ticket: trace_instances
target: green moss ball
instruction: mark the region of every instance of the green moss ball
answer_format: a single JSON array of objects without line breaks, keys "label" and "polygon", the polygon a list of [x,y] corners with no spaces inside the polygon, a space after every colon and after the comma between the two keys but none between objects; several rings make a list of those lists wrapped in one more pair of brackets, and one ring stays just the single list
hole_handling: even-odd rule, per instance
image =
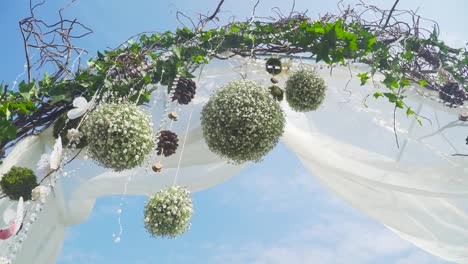
[{"label": "green moss ball", "polygon": [[0,186],[3,193],[13,200],[18,200],[21,196],[25,201],[31,199],[31,192],[34,188],[38,186],[36,176],[32,170],[27,168],[13,166],[7,173],[3,175],[0,181]]}]

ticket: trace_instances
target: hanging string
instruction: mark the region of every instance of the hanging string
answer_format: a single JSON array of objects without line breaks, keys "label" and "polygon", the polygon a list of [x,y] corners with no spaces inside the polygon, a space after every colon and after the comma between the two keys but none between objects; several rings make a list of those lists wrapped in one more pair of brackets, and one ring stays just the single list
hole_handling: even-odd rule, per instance
[{"label": "hanging string", "polygon": [[[116,212],[118,216],[117,220],[119,228],[118,234],[112,234],[114,241],[116,244],[121,242],[121,238],[123,234],[122,216],[124,203],[127,194],[128,186],[132,179],[137,174],[132,173],[128,177],[124,185],[123,193],[121,196],[119,207]],[[168,112],[171,105],[170,99],[174,94],[175,89],[172,89],[165,98],[166,100],[164,109],[160,124],[156,133],[155,134],[155,138],[154,143],[156,147],[159,142],[159,136],[161,132],[165,127],[168,116]],[[174,80],[173,86],[177,84],[179,78],[178,74]],[[149,165],[147,161],[146,171],[149,172],[148,169]],[[172,119],[169,126],[172,127],[173,121]],[[152,158],[149,158],[148,161],[152,161]],[[160,157],[159,163],[163,157]]]},{"label": "hanging string", "polygon": [[44,199],[39,199],[38,203],[33,203],[25,202],[25,215],[24,219],[28,219],[28,221],[24,223],[23,227],[13,238],[8,250],[7,255],[8,259],[13,262],[16,258],[16,254],[21,250],[23,243],[26,238],[29,231],[31,227],[37,220],[39,215],[42,211],[51,193],[54,193],[54,188],[60,177],[60,175],[65,173],[63,170],[64,166],[73,160],[76,156],[73,155],[76,149],[73,144],[69,142],[66,146],[60,162],[59,168],[55,171],[53,171],[48,179],[49,183],[47,184],[48,190]]},{"label": "hanging string", "polygon": [[[180,167],[182,160],[185,147],[189,132],[189,130],[193,113],[194,112],[194,108],[192,105],[191,109],[187,123],[185,133],[179,158],[176,171],[173,182],[173,186],[175,186],[177,182],[180,169]],[[203,65],[200,70],[197,81],[198,83],[200,82],[204,67],[206,66],[204,65]]]},{"label": "hanging string", "polygon": [[186,128],[183,142],[180,155],[179,156],[179,160],[177,165],[177,169],[175,175],[173,183],[173,186],[175,186],[178,179],[179,171],[180,171],[180,167],[184,151],[186,142],[188,137],[191,120],[194,109],[192,108],[188,119]]}]

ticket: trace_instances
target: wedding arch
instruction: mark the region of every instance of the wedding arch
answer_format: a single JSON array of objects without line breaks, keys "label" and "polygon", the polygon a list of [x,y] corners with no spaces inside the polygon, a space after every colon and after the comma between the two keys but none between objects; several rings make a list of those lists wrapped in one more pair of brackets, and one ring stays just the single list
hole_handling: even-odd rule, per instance
[{"label": "wedding arch", "polygon": [[[18,83],[2,84],[0,100],[0,151],[4,155],[0,169],[2,194],[0,204],[4,229],[0,230],[0,263],[53,263],[60,251],[67,226],[80,224],[89,216],[96,198],[107,195],[145,195],[149,196],[142,225],[155,237],[175,237],[189,229],[192,209],[190,193],[208,188],[222,182],[253,162],[258,162],[281,140],[294,152],[311,174],[336,194],[413,244],[433,254],[458,263],[468,263],[468,214],[465,204],[468,198],[467,126],[468,110],[464,104],[467,99],[468,52],[465,48],[451,48],[438,38],[439,30],[436,22],[422,18],[416,12],[397,9],[398,1],[388,11],[361,3],[355,6],[346,6],[340,1],[338,14],[327,14],[314,20],[304,12],[292,11],[286,15],[274,8],[272,17],[260,18],[255,16],[255,4],[252,17],[244,21],[233,20],[220,25],[217,17],[225,2],[221,0],[210,15],[194,20],[180,12],[176,17],[191,24],[173,31],[159,33],[145,32],[132,37],[117,47],[100,52],[83,67],[80,59],[87,51],[74,45],[74,40],[90,34],[92,30],[77,20],[65,18],[60,10],[60,22],[45,22],[34,14],[45,3],[31,0],[30,16],[20,21],[26,57],[25,79]],[[41,79],[33,79],[33,72],[43,72]],[[72,168],[77,171],[73,176],[67,176]]]}]

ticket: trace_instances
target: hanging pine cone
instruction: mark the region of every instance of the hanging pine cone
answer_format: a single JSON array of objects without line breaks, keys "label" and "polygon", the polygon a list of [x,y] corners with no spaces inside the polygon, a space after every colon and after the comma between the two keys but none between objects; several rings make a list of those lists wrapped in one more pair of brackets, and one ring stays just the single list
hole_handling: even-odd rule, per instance
[{"label": "hanging pine cone", "polygon": [[187,104],[194,98],[196,91],[196,85],[194,81],[190,79],[182,77],[180,77],[178,81],[177,85],[175,89],[174,95],[172,98],[173,101],[177,100],[179,104]]},{"label": "hanging pine cone", "polygon": [[159,141],[156,149],[158,155],[163,155],[167,157],[175,153],[178,146],[178,139],[177,135],[173,132],[168,130],[165,130],[160,132]]},{"label": "hanging pine cone", "polygon": [[466,91],[462,88],[460,88],[459,84],[455,82],[450,82],[443,86],[439,92],[439,97],[445,102],[450,103],[451,106],[456,105],[463,105],[465,100],[468,100],[468,92]]}]

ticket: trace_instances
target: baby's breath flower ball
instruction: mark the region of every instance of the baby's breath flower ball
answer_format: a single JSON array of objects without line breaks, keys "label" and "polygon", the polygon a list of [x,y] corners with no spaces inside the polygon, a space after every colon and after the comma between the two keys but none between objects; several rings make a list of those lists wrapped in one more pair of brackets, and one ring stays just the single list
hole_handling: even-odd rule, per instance
[{"label": "baby's breath flower ball", "polygon": [[155,237],[161,237],[174,238],[188,230],[190,226],[190,220],[193,212],[190,192],[184,188],[176,186],[164,189],[153,195],[145,205],[144,222],[145,227],[150,234]]},{"label": "baby's breath flower ball", "polygon": [[150,152],[153,147],[153,133],[151,119],[145,112],[135,105],[128,103],[117,104],[112,103],[99,106],[89,116],[86,120],[83,128],[83,132],[88,140],[89,151],[93,159],[106,168],[110,168],[116,171],[120,171],[133,168],[142,164],[146,155]]},{"label": "baby's breath flower ball", "polygon": [[244,80],[230,82],[215,93],[204,107],[202,111],[201,123],[205,140],[211,151],[223,157],[227,157],[235,163],[239,164],[247,161],[258,161],[271,150],[275,147],[283,133],[285,122],[285,118],[278,102],[270,95],[268,90],[252,81]]},{"label": "baby's breath flower ball", "polygon": [[325,97],[326,93],[326,86],[325,82],[315,71],[307,70],[301,70],[292,74],[287,80],[285,89],[286,99],[290,107],[294,110],[300,112],[305,112],[315,110],[321,105]]}]

